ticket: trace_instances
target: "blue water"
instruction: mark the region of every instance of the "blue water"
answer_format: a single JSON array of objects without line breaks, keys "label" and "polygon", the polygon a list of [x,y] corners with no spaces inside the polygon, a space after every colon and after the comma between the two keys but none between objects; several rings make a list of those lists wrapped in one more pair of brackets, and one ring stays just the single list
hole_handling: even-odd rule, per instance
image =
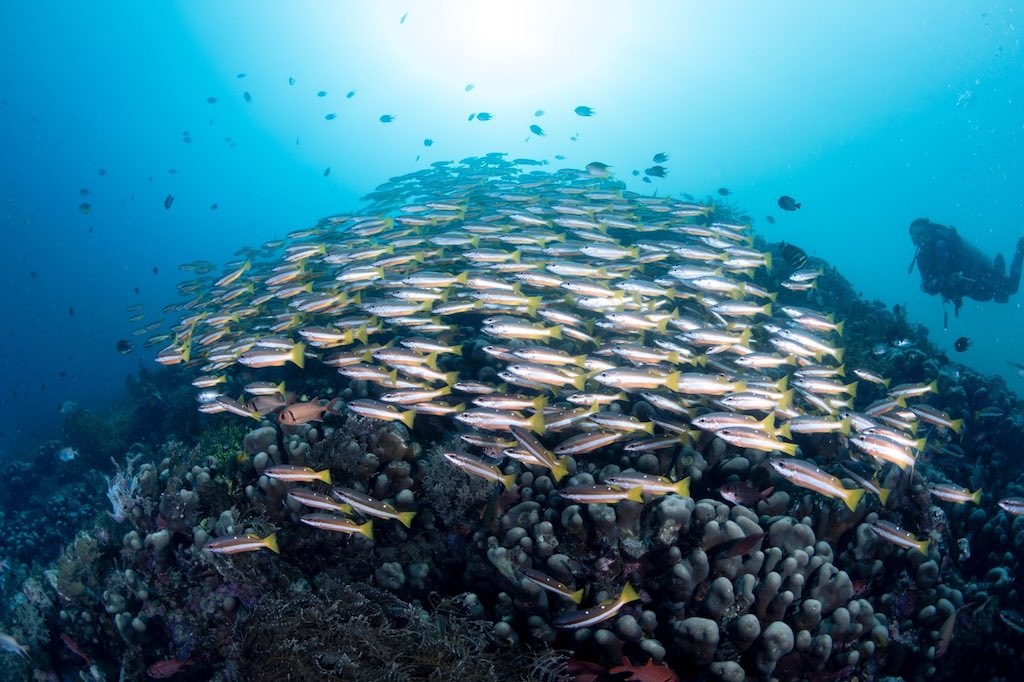
[{"label": "blue water", "polygon": [[[864,295],[906,308],[955,359],[987,372],[1002,373],[1017,391],[1024,382],[1006,362],[1024,362],[1022,294],[1005,305],[968,303],[943,331],[941,301],[919,293],[919,275],[906,273],[914,252],[906,228],[917,216],[952,225],[985,252],[1009,254],[1024,229],[1024,78],[1018,25],[1024,18],[1012,2],[784,3],[457,2],[405,3],[6,3],[0,11],[0,211],[5,248],[0,249],[0,278],[6,306],[0,331],[0,455],[23,452],[59,434],[59,405],[69,400],[99,411],[124,395],[124,379],[159,348],[118,355],[115,342],[159,315],[187,274],[177,265],[195,259],[226,262],[241,245],[253,246],[346,208],[384,179],[442,160],[498,151],[578,167],[600,159],[636,191],[706,196],[725,186],[767,239],[792,241],[832,262]],[[669,177],[645,185],[630,172],[650,166],[656,152],[670,152]],[[783,214],[774,202],[785,193],[804,203],[800,212]],[[130,324],[125,308],[139,302],[147,308],[144,322]],[[975,341],[968,353],[954,354],[951,342],[963,334]],[[598,115],[583,119],[572,112],[579,104],[593,107]],[[495,115],[491,121],[466,120],[479,111]],[[529,133],[531,123],[543,127],[545,138]]]}]

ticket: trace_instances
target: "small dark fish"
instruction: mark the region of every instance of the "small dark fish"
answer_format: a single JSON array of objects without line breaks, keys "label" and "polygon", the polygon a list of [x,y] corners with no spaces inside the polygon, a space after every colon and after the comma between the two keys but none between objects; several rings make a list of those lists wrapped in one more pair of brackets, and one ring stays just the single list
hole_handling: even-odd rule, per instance
[{"label": "small dark fish", "polygon": [[480,121],[487,121],[492,120],[493,116],[491,113],[485,112],[481,112],[477,114],[476,119]]},{"label": "small dark fish", "polygon": [[640,170],[636,169],[635,168],[632,172],[632,175],[635,177],[639,177],[640,175]]},{"label": "small dark fish", "polygon": [[565,160],[566,158],[566,156],[559,154],[557,154],[553,157],[557,160]]},{"label": "small dark fish", "polygon": [[651,177],[645,176],[642,178],[642,181],[649,184],[652,183]]},{"label": "small dark fish", "polygon": [[800,269],[806,266],[807,262],[807,255],[802,249],[782,241],[781,246],[783,259],[794,269]]},{"label": "small dark fish", "polygon": [[713,547],[713,555],[715,559],[742,556],[752,551],[761,541],[764,537],[764,531],[747,536],[728,540]]},{"label": "small dark fish", "polygon": [[379,121],[383,123],[389,123],[395,121],[395,116],[393,115],[386,114],[379,117]]},{"label": "small dark fish", "polygon": [[728,196],[732,193],[731,192],[728,188],[724,187],[720,187],[719,189],[718,187],[717,193],[722,196]]},{"label": "small dark fish", "polygon": [[238,73],[236,76],[237,79],[242,79],[246,77],[247,75],[246,73],[242,72],[243,73]]},{"label": "small dark fish", "polygon": [[129,354],[133,351],[135,347],[134,343],[128,340],[121,339],[117,342],[116,347],[117,352],[123,355]]},{"label": "small dark fish", "polygon": [[534,124],[529,126],[530,131],[536,135],[540,136],[544,136],[546,135],[543,129],[539,126]]},{"label": "small dark fish", "polygon": [[761,491],[748,482],[744,481],[733,481],[725,484],[720,487],[719,492],[720,496],[727,501],[744,506],[752,506],[757,502],[768,498],[774,490],[774,487],[769,487]]},{"label": "small dark fish", "polygon": [[766,221],[770,224],[775,224],[776,221],[775,221],[774,217],[770,215],[766,215]]},{"label": "small dark fish", "polygon": [[596,115],[596,111],[590,107],[584,106],[579,106],[574,109],[574,111],[577,115],[583,117],[588,117]]},{"label": "small dark fish", "polygon": [[795,211],[801,207],[801,203],[796,202],[796,200],[787,195],[783,195],[778,200],[778,206],[784,210],[789,211]]},{"label": "small dark fish", "polygon": [[243,94],[243,98],[247,103],[251,103],[252,99],[251,95],[248,91],[244,91]]},{"label": "small dark fish", "polygon": [[971,342],[969,338],[965,337],[960,337],[954,342],[954,347],[957,352],[963,352],[967,350],[970,346]]},{"label": "small dark fish", "polygon": [[105,169],[101,168],[97,170],[98,174],[98,175],[103,176],[107,175],[107,171]]},{"label": "small dark fish", "polygon": [[543,116],[545,113],[544,109],[539,109],[534,112],[534,116],[537,117]]},{"label": "small dark fish", "polygon": [[595,161],[587,164],[586,169],[591,176],[596,177],[608,177],[610,166],[604,163]]},{"label": "small dark fish", "polygon": [[403,14],[400,20],[400,24],[404,24],[409,14],[407,11],[405,14]]},{"label": "small dark fish", "polygon": [[213,203],[210,207],[210,210],[217,210],[219,206],[218,205],[217,203]]},{"label": "small dark fish", "polygon": [[30,278],[34,280],[35,279],[37,279],[38,275],[39,274],[35,271],[30,271]]},{"label": "small dark fish", "polygon": [[427,139],[424,139],[423,144],[425,147],[429,147],[433,145],[433,140],[429,138],[425,138]]},{"label": "small dark fish", "polygon": [[140,293],[140,289],[137,285],[133,290],[135,294],[139,294]]},{"label": "small dark fish", "polygon": [[644,170],[645,175],[652,177],[665,178],[668,172],[666,168],[660,165],[656,165],[651,167]]},{"label": "small dark fish", "polygon": [[330,175],[331,169],[328,165],[323,172],[323,176],[326,177]]},{"label": "small dark fish", "polygon": [[192,139],[191,137],[186,135],[187,136],[183,136],[183,143],[191,143]]},{"label": "small dark fish", "polygon": [[80,192],[80,196],[87,196],[90,194],[90,190],[87,188],[81,188],[79,194]]},{"label": "small dark fish", "polygon": [[158,275],[159,274],[159,270],[158,266],[153,266],[152,271],[152,272],[154,275]]},{"label": "small dark fish", "polygon": [[68,308],[68,312],[69,316],[74,317],[75,315],[75,311],[74,307],[70,306]]},{"label": "small dark fish", "polygon": [[170,209],[173,203],[175,198],[172,194],[168,194],[163,203],[165,209]]},{"label": "small dark fish", "polygon": [[323,90],[317,92],[317,97],[323,98],[324,97],[327,95],[327,92]]},{"label": "small dark fish", "polygon": [[1008,360],[1008,364],[1016,369],[1018,374],[1022,377],[1024,377],[1024,365],[1014,362]]},{"label": "small dark fish", "polygon": [[668,153],[657,153],[653,156],[652,160],[654,163],[659,164],[664,163],[668,161],[670,157]]},{"label": "small dark fish", "polygon": [[325,120],[326,120],[330,121],[335,119],[336,117],[336,113],[330,113],[326,115],[325,116]]},{"label": "small dark fish", "polygon": [[351,99],[356,93],[356,91],[355,90],[351,90],[346,94],[346,98],[349,99]]},{"label": "small dark fish", "polygon": [[293,87],[296,82],[296,81],[294,77],[289,77],[288,82],[289,85]]},{"label": "small dark fish", "polygon": [[473,90],[475,86],[474,85],[473,83],[469,83],[464,87],[465,92],[469,92]]},{"label": "small dark fish", "polygon": [[208,104],[214,104],[218,101],[216,97],[208,97],[206,100]]},{"label": "small dark fish", "polygon": [[91,211],[91,204],[83,202],[78,207],[80,212],[84,215],[89,215]]},{"label": "small dark fish", "polygon": [[177,170],[173,168],[167,170],[170,175],[175,175],[177,174]]}]

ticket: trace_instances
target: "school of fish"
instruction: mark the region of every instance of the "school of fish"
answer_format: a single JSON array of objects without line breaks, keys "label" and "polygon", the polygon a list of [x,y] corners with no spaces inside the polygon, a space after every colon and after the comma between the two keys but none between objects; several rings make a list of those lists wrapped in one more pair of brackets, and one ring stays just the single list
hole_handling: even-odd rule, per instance
[{"label": "school of fish", "polygon": [[[936,383],[895,385],[870,369],[844,366],[843,322],[802,303],[823,271],[805,263],[772,287],[772,253],[755,247],[750,225],[717,220],[713,205],[633,194],[599,167],[548,172],[493,154],[433,166],[392,179],[367,196],[367,210],[324,218],[314,226],[239,253],[219,276],[203,264],[189,264],[200,276],[180,286],[188,300],[165,309],[180,315],[156,361],[194,370],[200,410],[295,426],[349,411],[366,419],[402,422],[411,429],[428,419],[459,433],[465,448],[443,453],[450,465],[510,490],[524,468],[548,472],[563,498],[579,504],[655,503],[659,495],[689,495],[689,480],[626,471],[599,485],[567,485],[565,480],[587,457],[614,461],[719,438],[732,446],[772,453],[769,464],[779,478],[857,509],[869,492],[884,509],[890,490],[880,484],[893,469],[913,477],[922,451],[940,450],[961,432],[962,422],[927,403]],[[324,488],[293,488],[292,497],[315,510],[301,521],[321,529],[373,537],[373,519],[392,519],[412,527],[414,514],[350,490],[331,487],[330,472],[280,465],[264,472],[275,478]],[[368,383],[371,397],[348,400],[301,399],[303,376],[321,378],[336,372],[335,394],[357,379]],[[619,598],[561,617],[560,627],[583,627],[609,618],[637,593],[626,583]],[[893,513],[870,526],[883,540],[927,553],[929,542],[900,527]],[[839,438],[845,461],[806,460],[797,446],[811,438]],[[207,549],[226,553],[278,548],[274,537],[239,536],[215,540]],[[928,489],[938,500],[980,504],[982,491],[937,483]],[[525,578],[577,602],[582,594],[535,570]],[[761,498],[756,488],[721,495],[752,504]],[[998,504],[1011,514],[1024,514],[1024,498],[1007,498]],[[501,383],[478,380],[481,366],[493,366]],[[641,400],[654,409],[650,420],[634,416]],[[857,397],[861,385],[871,383],[875,401]]]}]

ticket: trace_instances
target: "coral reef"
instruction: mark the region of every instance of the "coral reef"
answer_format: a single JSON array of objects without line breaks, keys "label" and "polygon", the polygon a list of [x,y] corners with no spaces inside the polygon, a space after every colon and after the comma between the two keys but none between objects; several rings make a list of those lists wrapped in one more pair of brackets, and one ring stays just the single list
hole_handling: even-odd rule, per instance
[{"label": "coral reef", "polygon": [[[224,398],[215,405],[235,414],[196,415],[180,368],[144,373],[130,384],[139,404],[124,422],[73,410],[64,438],[91,462],[114,454],[114,470],[46,487],[33,463],[5,462],[1,486],[47,492],[4,507],[0,553],[17,564],[5,581],[0,629],[29,647],[31,659],[0,658],[8,677],[49,674],[109,679],[184,673],[195,679],[555,679],[613,680],[627,673],[646,679],[1013,679],[1024,642],[1020,582],[1024,519],[997,501],[1024,496],[1024,468],[1016,454],[1024,436],[1024,404],[999,381],[950,362],[900,310],[863,300],[827,263],[811,258],[817,288],[799,287],[779,245],[755,242],[754,250],[774,255],[774,269],[758,267],[747,283],[779,294],[774,306],[815,307],[825,325],[842,319],[845,365],[875,379],[863,379],[830,419],[767,448],[692,426],[722,406],[713,399],[695,398],[667,410],[659,392],[612,399],[599,411],[541,386],[536,395],[499,393],[548,419],[547,428],[467,432],[458,420],[407,419],[366,399],[382,389],[359,377],[338,386],[337,367],[380,372],[366,361],[375,352],[403,352],[387,344],[285,373],[306,398],[270,386],[277,406],[261,411]],[[458,357],[416,356],[451,384],[454,371],[467,395],[507,379],[503,357],[537,349],[514,337],[502,348],[481,339],[472,319],[456,317],[447,332],[460,341]],[[894,403],[876,416],[916,408],[931,418],[926,435],[896,433],[922,451],[912,466],[876,465],[853,444],[850,421],[887,398]],[[815,488],[778,475],[771,451],[784,451],[833,475]],[[617,353],[639,352],[611,337],[592,349],[594,375]],[[570,452],[560,419],[578,425],[572,439],[612,436],[588,452]],[[942,499],[936,485],[970,486],[964,499]],[[546,347],[577,368],[585,362],[554,340]],[[786,394],[787,374],[761,381],[763,391]],[[440,414],[464,414],[465,405],[430,402]],[[162,405],[176,413],[187,399],[189,416],[171,424]],[[708,371],[723,371],[722,353],[707,352]],[[885,381],[915,394],[901,405]],[[775,409],[791,425],[801,414],[788,412],[781,397]],[[53,443],[40,456],[50,462],[62,443]],[[685,223],[698,232],[707,220]]]}]

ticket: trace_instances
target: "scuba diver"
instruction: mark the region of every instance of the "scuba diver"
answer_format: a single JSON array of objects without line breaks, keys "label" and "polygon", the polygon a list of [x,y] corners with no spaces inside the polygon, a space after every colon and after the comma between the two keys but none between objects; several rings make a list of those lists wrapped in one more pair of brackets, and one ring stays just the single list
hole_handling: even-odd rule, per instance
[{"label": "scuba diver", "polygon": [[1024,262],[1024,237],[1018,240],[1008,275],[1003,256],[999,254],[992,260],[978,249],[961,238],[955,228],[934,223],[924,217],[913,221],[910,226],[910,235],[916,247],[916,253],[907,273],[912,272],[916,262],[922,278],[921,290],[928,294],[941,294],[944,302],[953,302],[957,317],[965,297],[980,301],[1007,302],[1009,297],[1018,291]]}]

